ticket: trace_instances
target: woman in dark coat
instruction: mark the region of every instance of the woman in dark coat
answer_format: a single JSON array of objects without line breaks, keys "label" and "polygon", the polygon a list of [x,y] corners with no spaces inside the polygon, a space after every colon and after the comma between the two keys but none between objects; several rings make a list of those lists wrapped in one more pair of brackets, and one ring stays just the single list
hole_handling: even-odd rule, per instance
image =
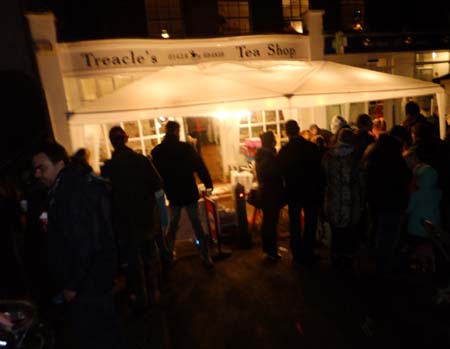
[{"label": "woman in dark coat", "polygon": [[262,146],[257,152],[255,157],[257,178],[259,186],[259,192],[263,214],[262,230],[261,228],[262,238],[263,250],[270,259],[277,260],[282,257],[278,254],[277,235],[277,227],[280,209],[282,205],[282,201],[283,185],[281,171],[276,155],[276,151],[275,147],[276,143],[275,135],[271,130],[260,135]]}]

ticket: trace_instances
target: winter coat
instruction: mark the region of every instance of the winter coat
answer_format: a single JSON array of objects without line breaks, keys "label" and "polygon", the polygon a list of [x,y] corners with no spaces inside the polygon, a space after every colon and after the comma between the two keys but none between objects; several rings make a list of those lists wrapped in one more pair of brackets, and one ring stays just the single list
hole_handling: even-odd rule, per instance
[{"label": "winter coat", "polygon": [[65,168],[60,173],[55,183],[49,192],[48,225],[48,247],[50,272],[58,289],[69,289],[77,292],[79,297],[101,296],[111,291],[113,284],[116,253],[112,225],[110,192],[105,181],[91,174],[82,174],[69,168]]},{"label": "winter coat", "polygon": [[258,187],[262,208],[280,208],[283,204],[283,183],[280,165],[274,149],[262,148],[258,149],[255,158],[256,172],[258,183]]},{"label": "winter coat", "polygon": [[332,226],[342,228],[354,225],[358,222],[360,214],[360,193],[358,163],[354,149],[348,145],[341,144],[331,149],[324,155],[323,164],[325,182],[324,199],[324,213],[327,220]]},{"label": "winter coat", "polygon": [[206,188],[213,188],[211,177],[201,157],[191,145],[177,140],[165,139],[162,143],[156,146],[151,152],[154,164],[159,172],[164,182],[164,189],[170,204],[176,206],[186,206],[199,200],[199,194],[198,189],[194,175],[195,172],[204,184]]},{"label": "winter coat", "polygon": [[285,145],[280,150],[278,156],[282,172],[285,182],[288,203],[293,202],[305,204],[320,204],[322,195],[322,182],[321,157],[317,146],[300,136],[293,138]]},{"label": "winter coat", "polygon": [[436,225],[440,225],[440,201],[442,196],[442,192],[438,186],[438,176],[436,171],[431,166],[424,164],[419,164],[414,170],[414,175],[416,190],[411,193],[407,210],[408,216],[408,232],[413,235],[421,237],[428,237],[428,233],[422,224],[422,220],[428,220]]},{"label": "winter coat", "polygon": [[384,134],[379,139],[366,153],[367,158],[364,160],[365,168],[365,176],[367,201],[372,210],[388,210],[403,211],[407,208],[408,202],[408,187],[410,183],[412,175],[405,161],[401,155],[400,145],[397,140],[391,136]]},{"label": "winter coat", "polygon": [[143,240],[152,238],[160,229],[156,226],[160,223],[155,222],[155,209],[156,205],[155,192],[162,188],[162,184],[160,176],[149,159],[127,147],[125,146],[115,150],[110,161],[107,161],[102,169],[102,176],[106,178],[110,179],[112,185],[113,217],[114,229],[119,239]]}]

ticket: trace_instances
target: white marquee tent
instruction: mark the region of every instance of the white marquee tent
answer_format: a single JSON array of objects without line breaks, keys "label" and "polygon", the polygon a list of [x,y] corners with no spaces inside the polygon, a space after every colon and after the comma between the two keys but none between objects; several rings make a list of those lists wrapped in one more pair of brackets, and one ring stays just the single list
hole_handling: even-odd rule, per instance
[{"label": "white marquee tent", "polygon": [[[71,112],[70,124],[77,125],[143,119],[160,116],[211,116],[220,111],[230,112],[242,110],[294,109],[345,103],[419,96],[436,94],[439,111],[445,111],[445,94],[443,88],[437,84],[411,78],[378,72],[325,61],[298,62],[288,61],[254,61],[245,63],[227,62],[216,62],[185,66],[169,66],[149,73],[142,78],[96,100],[82,105]],[[440,113],[441,136],[445,131],[445,113]]]}]

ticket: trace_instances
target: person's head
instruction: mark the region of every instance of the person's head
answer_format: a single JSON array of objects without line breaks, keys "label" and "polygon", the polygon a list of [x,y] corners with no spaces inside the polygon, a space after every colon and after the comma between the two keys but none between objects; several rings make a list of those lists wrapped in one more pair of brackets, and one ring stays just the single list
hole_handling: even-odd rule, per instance
[{"label": "person's head", "polygon": [[420,108],[417,103],[416,103],[413,101],[409,101],[405,106],[405,113],[407,117],[414,117],[419,115],[420,113]]},{"label": "person's head", "polygon": [[326,143],[324,137],[321,135],[314,135],[316,136],[312,136],[311,141],[312,142],[316,144],[319,148],[320,149],[326,148]]},{"label": "person's head", "polygon": [[337,138],[337,145],[345,145],[350,146],[354,144],[355,139],[355,135],[353,131],[349,128],[342,128],[338,131]]},{"label": "person's head", "polygon": [[110,129],[109,133],[109,137],[110,141],[114,148],[117,148],[125,145],[126,144],[128,140],[128,136],[124,130],[119,126],[115,126]]},{"label": "person's head", "polygon": [[285,125],[285,129],[286,135],[290,138],[298,136],[300,131],[300,128],[297,122],[296,121],[291,119],[291,120],[286,121]]},{"label": "person's head", "polygon": [[388,133],[395,138],[400,142],[401,142],[402,146],[407,144],[409,142],[410,138],[410,136],[406,127],[399,125],[394,125]]},{"label": "person's head", "polygon": [[35,177],[48,187],[51,187],[54,183],[60,172],[68,163],[69,159],[65,148],[61,145],[55,142],[45,143],[33,152],[32,161],[33,170]]},{"label": "person's head", "polygon": [[266,131],[268,132],[261,133],[259,137],[260,137],[262,145],[262,147],[271,149],[275,147],[276,143],[276,139],[275,134],[271,131]]},{"label": "person's head", "polygon": [[367,132],[371,130],[373,125],[371,117],[367,114],[360,114],[357,119],[356,124],[358,129],[362,131],[367,131]]},{"label": "person's head", "polygon": [[411,128],[411,137],[412,143],[416,143],[418,141],[424,142],[428,142],[432,139],[434,135],[432,126],[428,123],[415,123]]},{"label": "person's head", "polygon": [[311,124],[309,128],[309,130],[313,136],[318,135],[320,130],[319,126],[316,124]]},{"label": "person's head", "polygon": [[300,132],[300,135],[307,140],[309,140],[310,141],[313,136],[311,132],[308,130],[304,130]]},{"label": "person's head", "polygon": [[385,120],[382,118],[376,118],[373,122],[372,131],[372,133],[376,139],[377,138],[381,135],[379,134],[386,133],[387,127]]},{"label": "person's head", "polygon": [[349,126],[347,122],[343,117],[339,115],[335,115],[331,120],[330,125],[331,132],[334,134],[337,134],[340,129],[343,128],[349,128]]},{"label": "person's head", "polygon": [[80,148],[72,155],[71,159],[77,161],[82,162],[89,163],[90,153],[88,149],[84,148]]},{"label": "person's head", "polygon": [[178,122],[172,121],[168,121],[165,127],[166,134],[165,135],[165,139],[169,140],[179,140],[180,136],[180,125]]}]

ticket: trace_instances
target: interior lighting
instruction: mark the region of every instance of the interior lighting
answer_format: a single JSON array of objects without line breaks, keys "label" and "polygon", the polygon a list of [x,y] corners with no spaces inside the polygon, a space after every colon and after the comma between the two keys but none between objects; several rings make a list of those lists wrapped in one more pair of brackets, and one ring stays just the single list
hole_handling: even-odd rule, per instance
[{"label": "interior lighting", "polygon": [[220,120],[223,120],[229,117],[230,114],[228,112],[221,110],[219,111],[217,111],[213,113],[213,117],[214,117]]},{"label": "interior lighting", "polygon": [[432,52],[432,57],[433,61],[435,58],[436,60],[437,54],[436,52]]},{"label": "interior lighting", "polygon": [[244,118],[249,117],[251,116],[251,112],[247,110],[239,110],[236,114],[237,117],[240,118]]},{"label": "interior lighting", "polygon": [[161,34],[162,38],[166,39],[170,38],[170,36],[167,30],[166,29],[162,29]]},{"label": "interior lighting", "polygon": [[303,25],[302,21],[291,21],[290,24],[291,26],[297,33],[302,34],[303,34]]}]

